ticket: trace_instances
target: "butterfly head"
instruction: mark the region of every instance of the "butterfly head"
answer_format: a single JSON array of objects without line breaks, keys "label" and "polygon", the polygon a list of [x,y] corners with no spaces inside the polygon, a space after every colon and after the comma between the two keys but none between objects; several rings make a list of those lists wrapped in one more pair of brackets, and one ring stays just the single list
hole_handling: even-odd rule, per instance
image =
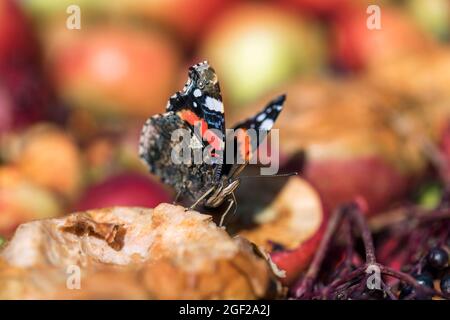
[{"label": "butterfly head", "polygon": [[192,93],[196,97],[203,95],[207,95],[216,98],[220,98],[220,89],[218,79],[215,71],[206,60],[189,68],[189,77],[188,81],[185,86],[184,90],[187,94]]}]

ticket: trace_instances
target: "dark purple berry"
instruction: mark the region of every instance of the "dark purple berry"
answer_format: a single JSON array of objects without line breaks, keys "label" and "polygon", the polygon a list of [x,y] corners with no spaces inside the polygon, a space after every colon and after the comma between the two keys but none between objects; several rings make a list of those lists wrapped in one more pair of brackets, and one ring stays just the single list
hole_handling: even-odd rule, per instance
[{"label": "dark purple berry", "polygon": [[431,276],[427,273],[423,273],[419,275],[417,275],[414,277],[419,285],[424,286],[431,288],[434,288],[433,280]]},{"label": "dark purple berry", "polygon": [[443,249],[439,247],[434,247],[436,248],[431,249],[427,257],[427,260],[430,266],[436,269],[440,270],[446,267],[448,263],[448,253]]},{"label": "dark purple berry", "polygon": [[413,290],[414,289],[411,286],[407,285],[404,286],[403,286],[400,292],[399,297],[400,299],[404,299],[412,294]]},{"label": "dark purple berry", "polygon": [[282,244],[274,241],[270,241],[270,244],[272,248],[272,252],[278,252],[285,251],[286,249]]},{"label": "dark purple berry", "polygon": [[448,273],[441,279],[440,283],[440,287],[442,292],[443,293],[447,295],[450,295],[450,273]]}]

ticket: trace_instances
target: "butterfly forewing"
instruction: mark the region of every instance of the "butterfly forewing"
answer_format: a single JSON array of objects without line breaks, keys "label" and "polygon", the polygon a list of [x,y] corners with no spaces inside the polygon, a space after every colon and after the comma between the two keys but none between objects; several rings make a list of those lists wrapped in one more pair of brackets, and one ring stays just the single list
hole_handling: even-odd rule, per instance
[{"label": "butterfly forewing", "polygon": [[[162,181],[174,187],[177,193],[191,200],[197,198],[206,190],[217,184],[221,177],[225,144],[225,125],[223,107],[219,84],[214,71],[207,63],[203,62],[190,68],[188,81],[182,90],[170,97],[166,108],[167,112],[162,115],[157,115],[148,119],[142,131],[140,146],[140,156],[148,165],[151,172],[160,177]],[[196,161],[192,153],[192,163],[181,163],[172,159],[173,154],[180,154],[181,142],[172,140],[173,131],[180,129],[188,131],[191,139],[189,147],[200,148],[201,161]]]},{"label": "butterfly forewing", "polygon": [[[232,134],[227,137],[227,146],[233,146],[233,150],[228,150],[228,152],[233,151],[233,159],[232,163],[228,163],[224,166],[223,173],[228,175],[232,175],[236,172],[241,171],[243,166],[245,166],[256,153],[261,142],[263,142],[272,128],[278,116],[282,110],[285,99],[285,95],[282,95],[269,102],[263,110],[254,116],[235,125]],[[224,159],[228,159],[226,155]]]}]

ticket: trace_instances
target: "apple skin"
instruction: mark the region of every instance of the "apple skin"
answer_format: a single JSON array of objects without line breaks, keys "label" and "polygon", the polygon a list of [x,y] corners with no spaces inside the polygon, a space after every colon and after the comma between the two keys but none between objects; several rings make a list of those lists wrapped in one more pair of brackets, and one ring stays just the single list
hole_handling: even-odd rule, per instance
[{"label": "apple skin", "polygon": [[24,62],[35,61],[37,57],[37,44],[28,21],[15,0],[3,0],[0,4],[0,72],[3,72],[5,68],[10,68],[21,64]]},{"label": "apple skin", "polygon": [[436,38],[440,40],[447,40],[450,36],[450,3],[446,0],[430,0],[426,1],[418,0],[410,0],[404,3],[407,10],[415,21],[426,31],[432,34]]},{"label": "apple skin", "polygon": [[286,277],[281,280],[284,285],[292,285],[298,277],[300,273],[306,270],[314,255],[323,237],[328,219],[323,219],[319,229],[310,237],[310,238],[303,242],[296,248],[292,250],[276,252],[272,252],[270,256],[272,260],[277,266],[280,269],[286,271]]},{"label": "apple skin", "polygon": [[[427,161],[414,135],[405,138],[385,121],[392,116],[389,109],[391,100],[388,95],[378,93],[370,86],[359,79],[336,80],[331,78],[319,79],[300,79],[295,83],[285,87],[283,91],[288,93],[284,108],[272,130],[279,129],[281,163],[280,172],[291,172],[295,171],[312,183],[319,192],[330,211],[343,202],[348,202],[358,196],[365,198],[368,204],[368,214],[371,215],[383,210],[402,198],[420,179],[426,173]],[[241,119],[259,110],[269,96],[249,108],[248,112],[240,115]],[[415,124],[413,119],[405,115],[402,119],[404,125]],[[296,159],[298,152],[304,152],[304,157]]]},{"label": "apple skin", "polygon": [[351,201],[356,196],[361,196],[366,200],[369,206],[369,212],[374,213],[379,212],[386,208],[386,204],[393,203],[406,195],[410,182],[407,176],[403,175],[391,165],[377,156],[367,157],[362,156],[344,160],[334,159],[329,159],[322,161],[314,161],[306,166],[303,176],[314,185],[322,196],[325,203],[329,208],[335,208],[340,204]]},{"label": "apple skin", "polygon": [[273,5],[257,3],[247,3],[238,5],[227,11],[217,19],[208,32],[196,56],[201,60],[208,60],[218,73],[227,105],[240,107],[244,104],[249,102],[301,73],[317,71],[326,61],[326,44],[320,26],[315,22],[310,22],[302,19],[288,11]]},{"label": "apple skin", "polygon": [[174,91],[174,84],[180,61],[179,52],[172,42],[162,34],[155,31],[135,29],[130,27],[110,26],[100,26],[81,29],[80,33],[58,28],[48,33],[46,43],[48,65],[58,90],[65,101],[76,107],[83,107],[103,115],[109,114],[136,117],[146,117],[163,111],[168,98]]},{"label": "apple skin", "polygon": [[294,9],[300,10],[298,11],[303,12],[317,16],[323,17],[327,17],[334,16],[349,6],[353,0],[279,0],[280,3]]},{"label": "apple skin", "polygon": [[5,166],[0,166],[1,186],[0,209],[0,235],[8,237],[13,234],[16,227],[22,223],[37,219],[41,219],[55,217],[64,211],[62,207],[61,202],[52,192],[33,183],[14,165],[9,165]]},{"label": "apple skin", "polygon": [[[244,181],[237,195],[239,204],[239,216],[235,219],[241,219],[239,226],[239,235],[249,240],[258,246],[266,250],[278,268],[286,272],[286,277],[280,279],[285,285],[289,285],[297,278],[299,274],[307,268],[322,238],[329,217],[328,210],[317,190],[305,179],[296,176],[288,178],[280,187],[276,182]],[[282,251],[275,249],[274,243],[282,247]],[[233,224],[227,226],[227,230],[233,230]],[[259,193],[254,195],[257,188]],[[260,209],[255,212],[255,207]]]},{"label": "apple skin", "polygon": [[55,192],[67,200],[73,200],[79,192],[82,182],[83,168],[80,150],[70,135],[55,125],[39,123],[22,132],[19,136],[12,138],[10,143],[9,162],[14,164],[22,173],[30,181],[39,186]]},{"label": "apple skin", "polygon": [[6,88],[4,88],[1,84],[0,87],[0,105],[2,106],[0,109],[0,134],[5,134],[13,128],[14,114],[13,115],[14,107],[13,102],[11,97]]},{"label": "apple skin", "polygon": [[19,129],[44,118],[46,114],[50,100],[50,89],[40,67],[40,57],[38,45],[35,36],[27,18],[15,0],[4,0],[0,2],[0,92],[2,108],[0,120],[0,133],[8,130]]},{"label": "apple skin", "polygon": [[51,20],[67,17],[66,8],[71,5],[78,5],[86,17],[100,17],[129,18],[133,19],[140,18],[163,27],[175,35],[180,40],[188,46],[195,44],[195,40],[201,37],[208,27],[225,8],[233,4],[236,0],[151,0],[98,0],[94,1],[88,0],[28,0],[23,3],[25,7],[40,24],[44,24]]},{"label": "apple skin", "polygon": [[172,30],[178,35],[180,39],[184,41],[186,45],[190,46],[206,32],[210,26],[226,8],[234,4],[237,0],[173,0],[169,1],[163,0],[150,1],[144,0],[132,0],[130,1],[124,1],[120,4],[122,12],[127,12],[133,14],[142,16],[154,22],[158,22]]},{"label": "apple skin", "polygon": [[432,45],[426,36],[409,17],[400,12],[388,7],[383,7],[381,11],[381,30],[369,30],[366,26],[368,15],[364,7],[351,9],[347,10],[333,20],[332,28],[333,40],[333,46],[332,50],[335,63],[340,67],[346,70],[360,70],[372,65],[379,66],[385,61],[393,59],[400,59],[414,52],[421,51]]},{"label": "apple skin", "polygon": [[137,206],[153,208],[160,203],[166,202],[170,202],[171,197],[162,185],[147,176],[135,173],[124,173],[110,177],[99,183],[88,187],[84,194],[79,200],[75,208],[77,211],[81,211],[98,208],[117,206]]}]

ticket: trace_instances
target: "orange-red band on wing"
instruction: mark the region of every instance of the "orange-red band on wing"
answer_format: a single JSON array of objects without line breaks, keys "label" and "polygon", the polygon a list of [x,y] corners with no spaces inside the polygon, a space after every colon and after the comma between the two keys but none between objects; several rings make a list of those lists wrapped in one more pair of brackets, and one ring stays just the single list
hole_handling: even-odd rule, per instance
[{"label": "orange-red band on wing", "polygon": [[237,141],[238,149],[239,147],[238,151],[244,161],[249,161],[252,155],[251,148],[251,137],[247,134],[247,130],[243,129],[238,129],[236,137]]},{"label": "orange-red band on wing", "polygon": [[204,119],[200,119],[193,111],[186,109],[180,111],[177,113],[180,118],[185,121],[191,125],[195,127],[196,125],[200,124],[200,131],[202,138],[206,140],[215,150],[223,150],[223,140],[218,137],[214,132],[208,129],[208,125]]}]

